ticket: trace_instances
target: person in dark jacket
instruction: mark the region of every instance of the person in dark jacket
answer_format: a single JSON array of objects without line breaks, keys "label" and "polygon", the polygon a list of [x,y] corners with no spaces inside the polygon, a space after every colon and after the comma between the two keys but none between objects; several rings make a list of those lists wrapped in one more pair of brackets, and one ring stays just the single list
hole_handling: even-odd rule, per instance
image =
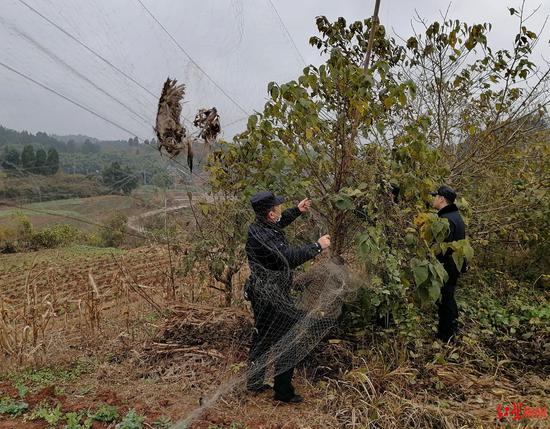
[{"label": "person in dark jacket", "polygon": [[[304,316],[295,306],[290,293],[292,282],[292,273],[295,268],[316,256],[330,246],[330,237],[326,235],[320,238],[317,242],[297,247],[290,246],[282,230],[301,215],[309,210],[311,203],[309,199],[302,200],[298,206],[282,211],[281,205],[284,201],[283,197],[276,196],[271,192],[266,191],[255,194],[250,200],[257,219],[249,226],[246,250],[251,274],[245,286],[245,297],[251,301],[255,325],[249,357],[249,365],[247,379],[247,390],[254,392],[261,392],[271,387],[264,382],[269,353],[273,346]],[[303,398],[295,393],[292,381],[295,364],[291,348],[274,356],[274,388],[276,400],[293,403],[301,402]]]},{"label": "person in dark jacket", "polygon": [[[442,287],[440,300],[438,303],[438,313],[439,317],[438,332],[437,336],[441,341],[448,342],[455,335],[458,327],[458,310],[454,295],[458,279],[462,270],[462,267],[457,268],[452,258],[452,250],[450,249],[444,253],[437,255],[438,259],[443,265],[449,277]],[[429,194],[435,197],[432,203],[433,208],[437,209],[439,218],[446,218],[449,223],[449,234],[444,242],[451,242],[465,239],[465,225],[458,208],[454,203],[457,195],[453,189],[445,185],[438,188],[437,192],[432,192]]]}]

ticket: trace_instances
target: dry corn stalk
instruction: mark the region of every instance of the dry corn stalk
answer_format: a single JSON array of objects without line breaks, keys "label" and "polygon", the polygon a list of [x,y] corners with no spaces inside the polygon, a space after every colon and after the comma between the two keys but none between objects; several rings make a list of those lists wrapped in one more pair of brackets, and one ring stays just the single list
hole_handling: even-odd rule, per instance
[{"label": "dry corn stalk", "polygon": [[86,299],[87,317],[87,324],[92,332],[93,333],[98,330],[100,330],[100,315],[101,311],[99,303],[100,303],[100,299],[99,290],[96,283],[94,278],[90,270],[88,274],[89,281],[89,285],[88,292]]}]

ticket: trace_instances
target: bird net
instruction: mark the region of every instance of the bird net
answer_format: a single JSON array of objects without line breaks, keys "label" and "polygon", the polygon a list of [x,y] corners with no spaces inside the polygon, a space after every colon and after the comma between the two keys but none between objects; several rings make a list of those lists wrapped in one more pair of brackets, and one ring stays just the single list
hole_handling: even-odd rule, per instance
[{"label": "bird net", "polygon": [[246,370],[228,380],[205,397],[200,407],[174,426],[180,428],[186,428],[206,410],[224,395],[234,392],[259,389],[271,376],[287,378],[294,368],[307,357],[310,352],[318,346],[336,324],[344,304],[355,299],[360,281],[341,261],[326,260],[317,264],[306,272],[294,278],[293,270],[288,267],[281,271],[270,270],[258,265],[251,266],[253,273],[246,286],[245,293],[251,305],[255,322],[252,332],[249,357]]}]

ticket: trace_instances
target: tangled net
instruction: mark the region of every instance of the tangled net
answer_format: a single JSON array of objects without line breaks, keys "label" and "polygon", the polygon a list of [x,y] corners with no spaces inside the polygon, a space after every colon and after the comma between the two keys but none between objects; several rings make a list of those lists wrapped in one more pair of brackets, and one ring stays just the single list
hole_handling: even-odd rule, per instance
[{"label": "tangled net", "polygon": [[315,267],[296,281],[296,288],[301,290],[296,294],[292,292],[293,274],[291,270],[275,271],[255,267],[256,283],[246,291],[252,303],[256,324],[253,334],[253,348],[251,358],[247,370],[229,380],[205,397],[201,406],[173,427],[186,428],[222,396],[233,391],[242,391],[250,380],[263,380],[268,372],[272,372],[273,376],[281,374],[298,365],[327,335],[334,326],[341,313],[343,304],[354,300],[360,283],[359,279],[352,275],[346,266],[329,261]]}]

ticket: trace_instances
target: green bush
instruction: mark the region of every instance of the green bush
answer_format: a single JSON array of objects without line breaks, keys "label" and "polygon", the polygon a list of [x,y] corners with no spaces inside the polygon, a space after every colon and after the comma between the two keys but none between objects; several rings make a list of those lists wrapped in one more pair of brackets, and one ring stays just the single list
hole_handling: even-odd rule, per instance
[{"label": "green bush", "polygon": [[56,224],[33,234],[30,241],[31,247],[36,248],[53,248],[61,246],[65,246],[76,242],[82,237],[82,233],[75,227],[69,224]]},{"label": "green bush", "polygon": [[104,225],[106,226],[99,231],[100,242],[103,246],[108,247],[116,247],[120,246],[123,242],[126,234],[126,230],[128,218],[125,214],[117,213],[110,218]]},{"label": "green bush", "polygon": [[16,233],[13,229],[6,227],[2,226],[0,229],[0,253],[13,253],[17,251],[16,245],[15,240],[16,242]]},{"label": "green bush", "polygon": [[13,217],[16,224],[14,227],[5,227],[7,226],[0,227],[0,253],[12,253],[16,252],[21,248],[27,248],[32,237],[33,233],[33,227],[27,216],[18,211]]}]

